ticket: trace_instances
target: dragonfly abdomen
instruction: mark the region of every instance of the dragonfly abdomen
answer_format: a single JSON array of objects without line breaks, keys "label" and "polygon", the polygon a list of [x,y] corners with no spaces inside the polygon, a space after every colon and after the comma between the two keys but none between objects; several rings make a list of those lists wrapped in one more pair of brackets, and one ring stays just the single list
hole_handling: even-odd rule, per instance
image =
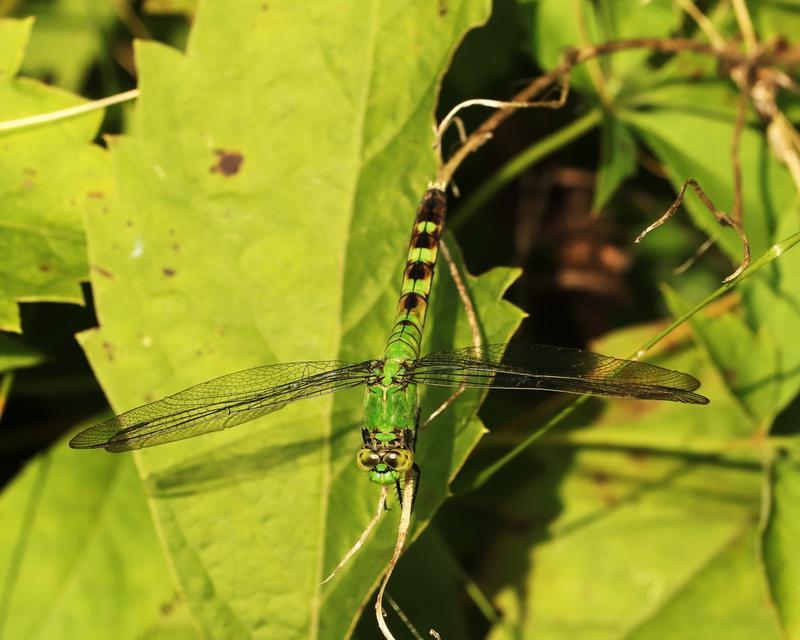
[{"label": "dragonfly abdomen", "polygon": [[407,260],[404,270],[396,318],[385,352],[385,359],[415,359],[419,357],[422,336],[432,284],[446,212],[447,205],[445,192],[435,187],[426,191],[419,206],[412,230]]}]

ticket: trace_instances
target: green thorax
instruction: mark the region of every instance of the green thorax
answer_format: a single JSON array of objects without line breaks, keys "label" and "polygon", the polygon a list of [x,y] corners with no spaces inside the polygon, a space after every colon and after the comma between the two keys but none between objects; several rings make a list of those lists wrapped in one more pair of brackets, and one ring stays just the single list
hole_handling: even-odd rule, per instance
[{"label": "green thorax", "polygon": [[403,429],[415,429],[418,402],[416,385],[403,381],[403,362],[396,360],[387,360],[376,372],[376,380],[366,388],[364,409],[366,429],[378,440],[387,443],[401,437]]},{"label": "green thorax", "polygon": [[396,318],[384,355],[384,361],[413,361],[419,357],[422,337],[434,272],[447,208],[446,195],[443,190],[435,187],[426,191],[419,206],[412,230],[407,259],[404,270]]}]

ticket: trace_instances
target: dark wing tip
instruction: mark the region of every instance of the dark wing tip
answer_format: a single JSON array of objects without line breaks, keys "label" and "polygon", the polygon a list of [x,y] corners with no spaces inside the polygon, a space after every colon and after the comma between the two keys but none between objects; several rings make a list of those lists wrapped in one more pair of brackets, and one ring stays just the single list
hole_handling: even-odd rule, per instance
[{"label": "dark wing tip", "polygon": [[700,394],[690,392],[685,395],[686,399],[682,401],[689,403],[689,404],[706,405],[710,404],[710,400],[706,397]]},{"label": "dark wing tip", "polygon": [[110,451],[123,450],[113,448],[115,438],[120,432],[120,427],[116,418],[92,426],[75,435],[69,442],[69,446],[74,449],[82,449],[105,448]]}]

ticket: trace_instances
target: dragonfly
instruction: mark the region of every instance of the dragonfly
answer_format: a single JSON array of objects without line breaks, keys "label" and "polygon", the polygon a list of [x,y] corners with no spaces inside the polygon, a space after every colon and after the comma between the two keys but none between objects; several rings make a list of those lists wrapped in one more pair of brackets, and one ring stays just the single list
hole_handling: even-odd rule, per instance
[{"label": "dragonfly", "polygon": [[447,208],[447,196],[443,187],[431,186],[423,196],[414,221],[395,320],[381,358],[355,363],[335,360],[271,364],[228,374],[131,410],[81,431],[68,443],[76,449],[102,448],[111,452],[123,452],[173,442],[240,425],[276,411],[294,402],[357,387],[365,387],[361,449],[356,454],[356,464],[373,483],[395,487],[402,501],[401,483],[410,473],[416,493],[420,471],[414,457],[420,418],[419,386],[461,388],[536,390],[678,402],[703,405],[710,401],[695,391],[701,383],[688,374],[637,361],[625,360],[573,348],[524,343],[476,345],[458,349],[438,351],[421,356],[420,347]]}]

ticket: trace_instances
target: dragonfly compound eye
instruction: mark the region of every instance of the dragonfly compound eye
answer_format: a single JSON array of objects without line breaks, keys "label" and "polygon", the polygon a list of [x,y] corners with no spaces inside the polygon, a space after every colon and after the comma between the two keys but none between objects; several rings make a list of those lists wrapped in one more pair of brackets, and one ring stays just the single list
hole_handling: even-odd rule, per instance
[{"label": "dragonfly compound eye", "polygon": [[379,455],[374,451],[368,448],[362,448],[357,455],[357,466],[363,471],[368,471],[374,468],[381,460]]},{"label": "dragonfly compound eye", "polygon": [[391,469],[402,472],[409,470],[413,464],[413,456],[410,451],[403,449],[397,449],[387,452],[383,457],[383,462],[388,465]]}]

